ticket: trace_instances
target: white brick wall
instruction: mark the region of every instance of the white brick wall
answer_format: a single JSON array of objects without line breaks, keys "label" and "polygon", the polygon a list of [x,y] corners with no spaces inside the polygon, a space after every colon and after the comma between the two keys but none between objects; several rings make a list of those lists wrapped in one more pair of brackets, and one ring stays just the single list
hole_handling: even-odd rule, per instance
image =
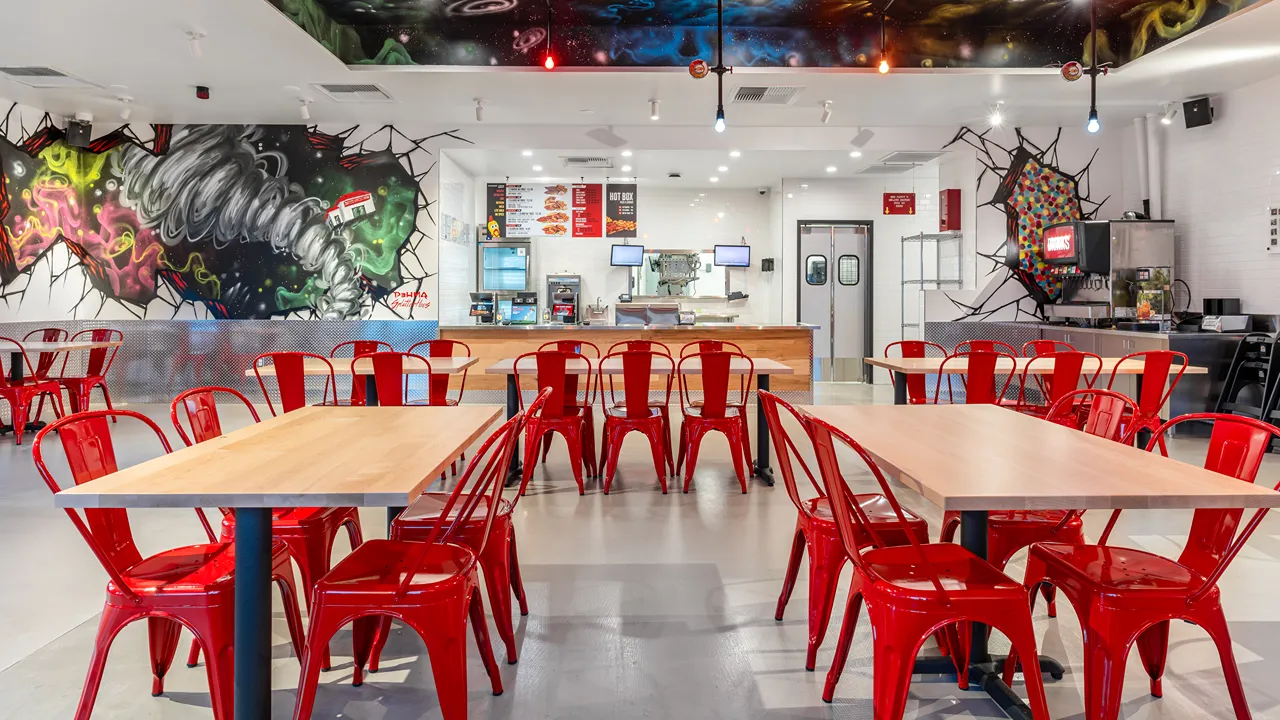
[{"label": "white brick wall", "polygon": [[1164,167],[1163,192],[1165,217],[1177,221],[1177,274],[1189,284],[1193,295],[1192,309],[1199,311],[1201,297],[1240,297],[1246,313],[1280,313],[1280,250],[1267,252],[1271,222],[1268,207],[1280,207],[1280,137],[1276,130],[1276,116],[1280,109],[1280,76],[1215,98],[1216,114],[1213,125],[1186,130],[1181,113],[1169,127],[1161,126]]}]

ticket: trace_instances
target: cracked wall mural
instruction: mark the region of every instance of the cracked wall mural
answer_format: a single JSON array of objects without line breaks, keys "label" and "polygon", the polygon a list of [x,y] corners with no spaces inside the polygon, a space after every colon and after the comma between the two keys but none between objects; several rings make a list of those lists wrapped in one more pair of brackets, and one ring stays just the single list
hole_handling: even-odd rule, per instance
[{"label": "cracked wall mural", "polygon": [[[985,320],[1012,307],[1019,319],[1044,319],[1043,306],[1057,299],[1061,292],[1061,279],[1048,274],[1042,251],[1041,237],[1045,228],[1057,223],[1094,218],[1098,210],[1108,200],[1090,200],[1090,168],[1097,151],[1083,167],[1071,173],[1060,168],[1058,146],[1063,132],[1059,129],[1050,142],[1040,147],[1017,128],[1014,133],[1015,143],[1008,147],[992,139],[990,130],[979,133],[966,127],[945,147],[964,144],[974,147],[981,169],[977,184],[978,198],[991,197],[977,207],[991,207],[1003,212],[1006,222],[1006,234],[997,248],[979,254],[995,263],[987,288],[974,304],[960,302],[947,293],[948,298],[961,313],[957,320]],[[1022,293],[1002,292],[1011,282],[1021,287]],[[1023,300],[1034,301],[1035,312],[1026,311]]]},{"label": "cracked wall mural", "polygon": [[175,317],[184,305],[195,305],[209,318],[306,318],[339,320],[375,317],[435,319],[426,281],[434,274],[435,222],[422,182],[436,167],[426,144],[443,136],[462,141],[454,132],[413,139],[390,126],[329,133],[302,126],[208,125],[152,125],[145,140],[127,126],[94,140],[87,149],[72,148],[46,114],[31,128],[22,127],[15,105],[0,123],[0,297],[9,308],[32,292],[31,274],[60,247],[70,251],[68,261],[49,271],[51,285],[76,268],[84,272],[76,316],[92,316],[112,299],[137,317]]}]

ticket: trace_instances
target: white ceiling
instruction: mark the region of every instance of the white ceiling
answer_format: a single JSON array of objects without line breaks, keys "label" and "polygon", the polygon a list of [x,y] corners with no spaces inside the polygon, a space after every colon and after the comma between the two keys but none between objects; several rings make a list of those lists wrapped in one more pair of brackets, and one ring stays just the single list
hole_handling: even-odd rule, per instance
[{"label": "white ceiling", "polygon": [[[708,128],[714,113],[714,80],[694,80],[682,71],[456,71],[374,68],[348,69],[263,0],[56,0],[5,3],[4,25],[12,30],[0,45],[0,65],[49,65],[102,86],[100,90],[34,90],[0,78],[0,95],[62,115],[89,110],[104,124],[119,116],[118,94],[134,97],[134,121],[300,123],[296,93],[284,88],[320,82],[377,82],[397,100],[388,104],[339,105],[310,91],[314,123],[394,122],[406,126],[475,126],[474,97],[486,100],[485,125],[519,130],[540,126],[649,126],[649,99],[661,99],[662,128]],[[1052,70],[1013,73],[897,70],[889,75],[841,71],[741,71],[727,78],[729,90],[743,84],[794,84],[806,87],[793,106],[777,108],[728,106],[730,128],[820,129],[821,101],[832,100],[832,127],[952,126],[980,121],[994,102],[1004,101],[1010,122],[1028,125],[1082,124],[1088,101],[1088,82],[1066,83]],[[1099,80],[1099,103],[1105,127],[1116,127],[1133,116],[1155,110],[1161,102],[1230,90],[1280,73],[1280,2],[1254,6],[1240,15],[1153,53]],[[204,31],[201,58],[192,56],[184,32],[189,27]],[[212,87],[212,100],[195,100],[193,88],[197,83]]]}]

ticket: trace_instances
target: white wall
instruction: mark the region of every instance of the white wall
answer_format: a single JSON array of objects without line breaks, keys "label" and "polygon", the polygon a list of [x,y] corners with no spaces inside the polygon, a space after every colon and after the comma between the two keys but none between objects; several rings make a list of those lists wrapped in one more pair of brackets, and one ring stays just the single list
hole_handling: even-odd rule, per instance
[{"label": "white wall", "polygon": [[[474,290],[476,275],[476,183],[472,176],[449,157],[447,153],[440,157],[438,168],[439,178],[439,195],[438,216],[440,220],[438,306],[439,323],[443,326],[473,324],[469,314],[470,292]],[[464,229],[451,233],[443,221],[447,216],[462,224]]]},{"label": "white wall", "polygon": [[1280,313],[1280,250],[1267,251],[1273,222],[1280,221],[1280,216],[1269,215],[1268,207],[1280,207],[1280,144],[1276,138],[1275,119],[1280,110],[1280,76],[1215,98],[1215,117],[1212,125],[1188,130],[1180,113],[1171,126],[1161,126],[1164,175],[1162,185],[1164,218],[1175,220],[1177,251],[1175,273],[1189,284],[1193,300],[1191,309],[1199,312],[1204,297],[1240,297],[1244,312],[1262,314]]}]

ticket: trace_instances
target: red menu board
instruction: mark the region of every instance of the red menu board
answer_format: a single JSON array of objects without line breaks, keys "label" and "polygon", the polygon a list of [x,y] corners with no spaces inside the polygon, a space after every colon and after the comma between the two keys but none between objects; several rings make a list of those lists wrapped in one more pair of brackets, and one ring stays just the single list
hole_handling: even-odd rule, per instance
[{"label": "red menu board", "polygon": [[915,215],[916,197],[915,193],[883,193],[883,215]]},{"label": "red menu board", "polygon": [[603,215],[603,192],[601,184],[573,184],[571,196],[572,216],[572,238],[599,238],[604,236]]}]

